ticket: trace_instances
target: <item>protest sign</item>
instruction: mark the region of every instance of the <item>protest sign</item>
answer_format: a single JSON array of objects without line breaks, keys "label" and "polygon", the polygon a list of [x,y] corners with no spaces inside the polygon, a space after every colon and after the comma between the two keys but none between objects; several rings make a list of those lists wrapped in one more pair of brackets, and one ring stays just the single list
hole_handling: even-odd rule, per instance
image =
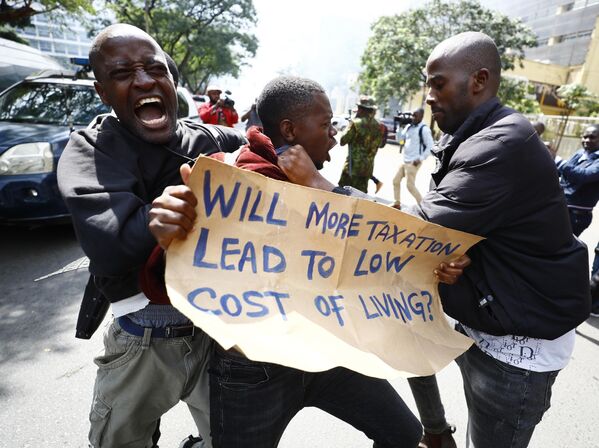
[{"label": "protest sign", "polygon": [[275,180],[203,157],[196,162],[189,184],[198,199],[196,226],[186,239],[174,241],[167,252],[166,284],[169,297],[174,305],[226,349],[234,346],[251,359],[272,362],[308,371],[320,371],[341,365],[372,377],[393,378],[402,375],[429,375],[441,369],[470,346],[471,340],[454,331],[447,323],[438,298],[437,282],[433,272],[440,262],[455,259],[482,238],[432,224],[389,207],[369,201],[303,187]]}]

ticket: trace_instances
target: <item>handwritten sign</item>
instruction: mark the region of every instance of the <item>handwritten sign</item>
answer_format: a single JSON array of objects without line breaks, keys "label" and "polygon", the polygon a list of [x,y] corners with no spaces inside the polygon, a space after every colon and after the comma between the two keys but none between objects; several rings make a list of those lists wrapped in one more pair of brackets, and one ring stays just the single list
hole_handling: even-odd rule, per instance
[{"label": "handwritten sign", "polygon": [[277,363],[308,371],[320,371],[343,366],[370,376],[384,378],[435,373],[468,348],[472,341],[451,329],[444,316],[438,295],[434,268],[461,255],[482,238],[435,225],[380,204],[274,180],[206,158],[200,158],[191,175],[190,185],[198,199],[196,228],[185,240],[173,242],[167,253],[166,283],[169,296],[174,305],[226,349],[235,346],[250,359]]}]

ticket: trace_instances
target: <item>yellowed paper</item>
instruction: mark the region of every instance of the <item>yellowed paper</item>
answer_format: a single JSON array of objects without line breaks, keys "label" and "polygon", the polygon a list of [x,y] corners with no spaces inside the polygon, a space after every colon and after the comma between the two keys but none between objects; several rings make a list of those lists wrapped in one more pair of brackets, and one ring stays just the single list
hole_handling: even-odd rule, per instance
[{"label": "yellowed paper", "polygon": [[206,158],[200,158],[192,171],[190,185],[198,199],[196,229],[183,241],[172,242],[167,254],[166,284],[169,296],[174,305],[226,349],[235,346],[251,359],[272,362],[308,371],[320,371],[342,366],[373,377],[386,378],[414,375],[430,375],[440,370],[469,347],[471,340],[454,331],[445,319],[438,296],[436,279],[433,272],[440,262],[455,259],[482,238],[435,225],[380,204],[274,180]]}]

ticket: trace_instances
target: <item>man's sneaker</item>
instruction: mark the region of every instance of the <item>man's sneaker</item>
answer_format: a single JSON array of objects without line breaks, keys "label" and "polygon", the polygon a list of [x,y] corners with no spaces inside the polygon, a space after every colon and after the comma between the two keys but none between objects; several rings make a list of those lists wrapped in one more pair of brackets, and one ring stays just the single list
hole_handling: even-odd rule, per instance
[{"label": "man's sneaker", "polygon": [[599,317],[599,304],[592,306],[590,314],[590,316],[595,317]]},{"label": "man's sneaker", "polygon": [[180,443],[179,448],[202,448],[204,447],[204,443],[203,439],[199,436],[198,437],[194,437],[191,435],[186,438]]},{"label": "man's sneaker", "polygon": [[454,426],[451,426],[442,433],[440,434],[432,434],[426,431],[425,431],[422,439],[419,445],[419,448],[457,448],[456,443],[452,435],[456,429]]}]

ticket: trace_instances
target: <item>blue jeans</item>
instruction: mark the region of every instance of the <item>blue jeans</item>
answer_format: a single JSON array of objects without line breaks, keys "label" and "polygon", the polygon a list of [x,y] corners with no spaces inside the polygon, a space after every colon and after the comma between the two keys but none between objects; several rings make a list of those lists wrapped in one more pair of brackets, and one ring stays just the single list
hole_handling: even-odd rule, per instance
[{"label": "blue jeans", "polygon": [[277,446],[285,429],[295,414],[305,407],[316,407],[346,422],[364,433],[375,442],[374,447],[386,448],[397,447],[414,448],[418,446],[422,433],[422,427],[392,386],[386,381],[365,376],[344,368],[335,368],[327,371],[311,373],[275,364],[251,361],[239,354],[218,348],[214,356],[210,373],[211,421],[211,432],[214,448],[273,448]]},{"label": "blue jeans", "polygon": [[467,447],[480,448],[523,448],[527,447],[536,425],[540,422],[543,415],[550,406],[551,389],[559,371],[545,372],[535,372],[508,365],[484,353],[474,345],[456,360],[462,374],[468,411]]}]

